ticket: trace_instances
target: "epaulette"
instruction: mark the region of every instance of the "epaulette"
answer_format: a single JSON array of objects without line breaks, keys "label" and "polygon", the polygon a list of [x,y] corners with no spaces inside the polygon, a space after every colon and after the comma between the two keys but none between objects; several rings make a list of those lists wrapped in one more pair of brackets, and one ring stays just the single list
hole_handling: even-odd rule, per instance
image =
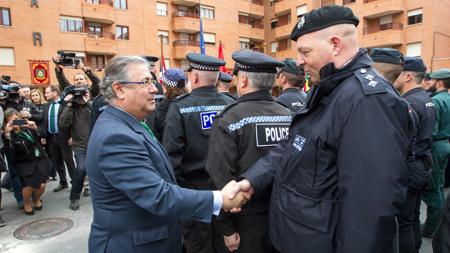
[{"label": "epaulette", "polygon": [[175,98],[174,101],[178,101],[181,100],[186,97],[190,95],[190,93],[186,93],[181,95],[180,95]]},{"label": "epaulette", "polygon": [[238,104],[238,101],[236,101],[234,102],[230,104],[229,104],[216,115],[220,117],[226,112],[226,111]]},{"label": "epaulette", "polygon": [[374,72],[371,68],[362,68],[355,71],[355,75],[360,82],[363,92],[366,95],[376,94],[380,93],[384,93],[388,92],[386,85],[386,80],[380,77],[378,73]]}]

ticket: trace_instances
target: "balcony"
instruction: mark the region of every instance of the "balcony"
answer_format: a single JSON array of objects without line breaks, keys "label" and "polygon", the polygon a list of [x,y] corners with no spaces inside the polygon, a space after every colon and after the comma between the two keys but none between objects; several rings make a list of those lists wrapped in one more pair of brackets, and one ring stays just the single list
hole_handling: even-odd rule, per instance
[{"label": "balcony", "polygon": [[295,52],[293,50],[289,49],[285,49],[272,54],[273,57],[278,60],[282,60],[286,58],[290,58],[295,59]]},{"label": "balcony", "polygon": [[101,32],[97,33],[88,33],[88,37],[84,38],[85,51],[91,53],[101,53],[106,54],[113,55],[117,53],[117,50],[115,38],[115,34],[111,33]]},{"label": "balcony", "polygon": [[194,0],[173,0],[172,3],[176,5],[187,6],[187,7],[191,7],[195,6],[199,4],[199,2]]},{"label": "balcony", "polygon": [[389,24],[378,25],[380,26],[366,28],[364,31],[364,35],[362,38],[361,43],[363,47],[383,47],[399,45],[403,44],[404,40],[403,24],[399,23],[387,23]]},{"label": "balcony", "polygon": [[274,13],[279,14],[279,13],[289,11],[290,13],[292,6],[292,2],[287,0],[277,0],[273,6],[274,8]]},{"label": "balcony", "polygon": [[173,18],[173,30],[176,32],[191,33],[195,33],[199,32],[200,28],[200,23],[199,14],[194,12],[188,11],[177,11],[172,14]]},{"label": "balcony", "polygon": [[112,5],[112,1],[106,0],[100,0],[99,3],[91,3],[87,2],[87,1],[82,3],[82,11],[85,21],[99,22],[102,23],[111,24],[114,22],[115,18],[115,14],[114,9]]},{"label": "balcony", "polygon": [[290,23],[288,24],[282,25],[277,27],[274,29],[273,30],[273,34],[274,38],[279,39],[287,38],[290,37],[292,30],[293,27],[292,27]]},{"label": "balcony", "polygon": [[189,40],[179,40],[173,42],[173,58],[176,59],[186,59],[186,55],[189,53],[195,52],[199,53],[200,52],[199,41]]},{"label": "balcony", "polygon": [[321,7],[323,7],[331,5],[335,5],[336,3],[336,1],[334,0],[321,0]]},{"label": "balcony", "polygon": [[262,0],[250,0],[249,3],[243,3],[239,5],[239,11],[242,12],[249,13],[259,17],[264,17],[264,5]]},{"label": "balcony", "polygon": [[240,36],[253,39],[259,41],[263,41],[264,39],[264,33],[263,24],[255,24],[251,25],[251,24],[240,23],[239,26]]},{"label": "balcony", "polygon": [[364,4],[360,5],[360,10],[361,16],[362,16],[369,19],[377,18],[379,17],[403,12],[405,8],[404,7],[404,1],[402,0],[364,0]]}]

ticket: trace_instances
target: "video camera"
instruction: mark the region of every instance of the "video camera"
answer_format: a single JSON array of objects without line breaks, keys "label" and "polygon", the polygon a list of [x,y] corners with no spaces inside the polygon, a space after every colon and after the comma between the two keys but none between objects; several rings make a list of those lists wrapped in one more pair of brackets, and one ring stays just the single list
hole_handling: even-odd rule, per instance
[{"label": "video camera", "polygon": [[4,99],[6,98],[13,99],[13,100],[18,98],[20,97],[19,93],[20,85],[17,83],[11,82],[11,77],[6,75],[2,75],[0,81],[1,84],[0,89],[1,87],[0,94],[0,99]]},{"label": "video camera", "polygon": [[65,52],[64,50],[58,50],[57,53],[61,59],[59,59],[61,60],[57,63],[63,66],[75,67],[80,63],[80,59],[76,59],[76,54],[74,53]]},{"label": "video camera", "polygon": [[74,96],[75,97],[80,97],[85,95],[88,91],[88,90],[86,86],[83,86],[77,87],[74,86],[72,87],[68,90],[67,94],[70,94]]}]

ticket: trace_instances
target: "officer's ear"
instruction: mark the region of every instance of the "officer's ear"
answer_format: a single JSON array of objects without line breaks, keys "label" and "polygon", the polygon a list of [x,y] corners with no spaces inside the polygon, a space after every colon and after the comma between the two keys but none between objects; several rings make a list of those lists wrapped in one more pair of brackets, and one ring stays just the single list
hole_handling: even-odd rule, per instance
[{"label": "officer's ear", "polygon": [[329,38],[329,42],[331,46],[332,51],[332,55],[335,57],[339,55],[342,49],[343,45],[342,41],[340,37],[336,35],[334,35]]}]

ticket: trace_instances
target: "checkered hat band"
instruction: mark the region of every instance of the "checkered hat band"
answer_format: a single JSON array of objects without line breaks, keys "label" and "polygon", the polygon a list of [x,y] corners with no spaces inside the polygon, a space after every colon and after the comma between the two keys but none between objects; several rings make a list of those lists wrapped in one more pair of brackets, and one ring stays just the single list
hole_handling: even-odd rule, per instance
[{"label": "checkered hat band", "polygon": [[175,87],[176,89],[177,85],[177,82],[173,81],[172,81],[168,79],[163,75],[161,79],[164,84],[171,87]]},{"label": "checkered hat band", "polygon": [[277,72],[275,67],[270,67],[253,65],[253,66],[241,64],[242,63],[236,63],[237,68],[242,71],[247,72],[254,72],[271,73],[275,73]]},{"label": "checkered hat band", "polygon": [[218,71],[220,70],[220,66],[203,65],[202,64],[192,63],[192,61],[189,65],[191,68],[203,71]]}]

